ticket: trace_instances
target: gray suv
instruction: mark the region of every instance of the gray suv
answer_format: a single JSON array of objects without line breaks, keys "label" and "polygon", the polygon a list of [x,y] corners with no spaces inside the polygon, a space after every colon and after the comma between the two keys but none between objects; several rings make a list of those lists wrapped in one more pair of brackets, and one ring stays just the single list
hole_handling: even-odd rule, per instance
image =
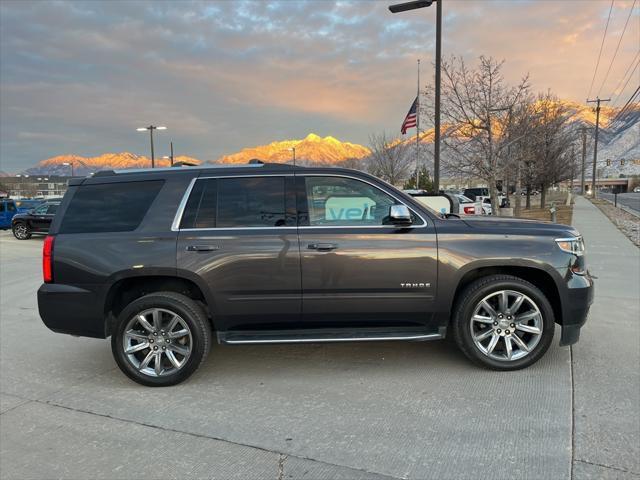
[{"label": "gray suv", "polygon": [[556,323],[562,327],[560,345],[576,343],[593,298],[593,282],[586,268],[583,239],[572,226],[505,218],[442,216],[386,183],[362,172],[336,168],[307,168],[261,163],[246,166],[115,171],[105,171],[83,179],[72,179],[45,241],[43,253],[44,283],[38,291],[39,312],[45,324],[56,332],[100,338],[111,337],[112,352],[121,370],[134,381],[151,386],[174,385],[192,375],[205,359],[213,341],[226,344],[250,344],[441,339],[450,334],[465,355],[479,365],[499,371],[525,368],[540,359],[551,344]]}]

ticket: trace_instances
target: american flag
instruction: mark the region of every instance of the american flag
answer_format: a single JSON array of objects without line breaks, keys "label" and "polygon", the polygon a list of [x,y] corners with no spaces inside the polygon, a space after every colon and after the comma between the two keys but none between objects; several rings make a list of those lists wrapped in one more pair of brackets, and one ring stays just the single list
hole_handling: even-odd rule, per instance
[{"label": "american flag", "polygon": [[417,96],[412,104],[410,109],[403,122],[401,128],[401,133],[404,135],[409,128],[416,127],[417,123],[417,111],[418,99]]}]

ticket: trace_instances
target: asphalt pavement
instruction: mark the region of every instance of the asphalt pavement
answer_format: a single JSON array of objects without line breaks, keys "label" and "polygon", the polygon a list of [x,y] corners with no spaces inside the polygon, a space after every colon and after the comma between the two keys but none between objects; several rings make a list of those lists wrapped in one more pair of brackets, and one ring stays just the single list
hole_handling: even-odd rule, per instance
[{"label": "asphalt pavement", "polygon": [[186,384],[160,390],[141,387],[122,375],[112,360],[108,341],[58,335],[46,329],[37,315],[35,292],[40,282],[40,239],[18,242],[7,233],[0,233],[0,476],[4,478],[132,478],[357,479],[572,478],[640,478],[638,425],[640,400],[638,312],[640,308],[639,252],[600,212],[579,197],[574,216],[576,225],[585,232],[592,268],[599,276],[596,302],[579,344],[571,349],[558,347],[559,331],[546,357],[525,371],[503,373],[489,372],[473,366],[448,342],[240,346],[215,346],[205,364]]},{"label": "asphalt pavement", "polygon": [[611,193],[603,193],[599,192],[598,195],[599,197],[607,200],[613,203],[617,201],[618,206],[623,206],[627,209],[639,216],[640,216],[640,193],[627,193],[617,194],[617,200],[615,199],[615,195]]}]

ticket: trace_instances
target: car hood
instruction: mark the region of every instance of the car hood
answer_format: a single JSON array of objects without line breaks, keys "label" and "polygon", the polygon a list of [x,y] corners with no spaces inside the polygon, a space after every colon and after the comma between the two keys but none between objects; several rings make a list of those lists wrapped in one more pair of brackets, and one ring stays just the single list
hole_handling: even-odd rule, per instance
[{"label": "car hood", "polygon": [[573,236],[579,236],[579,232],[574,227],[566,225],[543,221],[505,217],[487,216],[474,216],[472,217],[463,217],[462,219],[469,227],[484,230],[500,230],[499,233],[520,232],[524,230],[535,231],[540,233],[544,232],[561,234]]}]

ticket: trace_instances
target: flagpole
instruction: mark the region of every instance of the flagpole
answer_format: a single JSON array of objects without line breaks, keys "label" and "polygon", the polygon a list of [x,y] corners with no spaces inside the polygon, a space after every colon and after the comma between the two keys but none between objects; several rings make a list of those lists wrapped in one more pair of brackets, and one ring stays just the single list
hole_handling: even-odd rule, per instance
[{"label": "flagpole", "polygon": [[420,173],[419,166],[419,137],[420,115],[420,58],[417,61],[417,96],[416,119],[416,189],[419,189],[419,177]]}]

